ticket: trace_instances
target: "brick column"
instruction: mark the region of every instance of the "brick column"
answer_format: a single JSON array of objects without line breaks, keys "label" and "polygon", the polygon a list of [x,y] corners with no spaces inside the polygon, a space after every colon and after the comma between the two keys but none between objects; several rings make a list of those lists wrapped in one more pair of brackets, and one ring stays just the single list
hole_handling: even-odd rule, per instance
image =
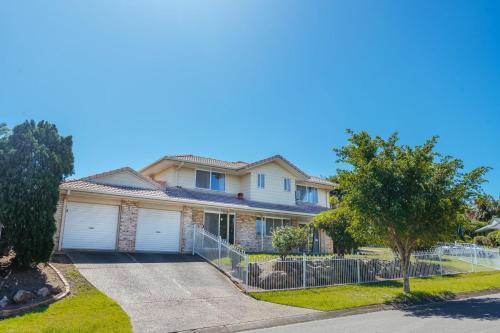
[{"label": "brick column", "polygon": [[240,245],[244,247],[246,251],[255,252],[261,250],[260,237],[261,236],[257,237],[256,232],[256,216],[237,212],[236,215],[236,222],[235,226],[236,230],[235,243]]},{"label": "brick column", "polygon": [[125,252],[135,252],[135,247],[136,235],[138,216],[138,208],[136,203],[127,201],[122,201],[120,208],[119,228],[118,235],[118,251]]},{"label": "brick column", "polygon": [[181,221],[182,225],[181,252],[191,252],[193,244],[192,245],[193,237],[193,225],[195,224],[201,228],[203,224],[204,215],[204,211],[200,209],[196,209],[188,206],[184,206],[182,210],[182,214]]},{"label": "brick column", "polygon": [[64,214],[64,206],[66,198],[66,195],[62,194],[61,194],[58,201],[56,209],[56,213],[54,214],[54,218],[56,227],[56,231],[53,238],[54,244],[54,251],[57,251],[58,249],[60,238],[62,237],[61,233],[62,229],[62,222]]},{"label": "brick column", "polygon": [[324,230],[321,230],[320,233],[320,238],[322,239],[320,252],[325,253],[333,253],[333,240],[328,236]]}]

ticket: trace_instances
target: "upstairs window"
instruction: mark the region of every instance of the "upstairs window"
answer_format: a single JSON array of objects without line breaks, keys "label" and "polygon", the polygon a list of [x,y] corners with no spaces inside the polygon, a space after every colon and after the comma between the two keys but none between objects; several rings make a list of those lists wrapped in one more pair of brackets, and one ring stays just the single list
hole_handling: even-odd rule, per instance
[{"label": "upstairs window", "polygon": [[225,191],[225,175],[221,173],[201,170],[196,170],[196,187],[199,188],[214,190],[219,191]]},{"label": "upstairs window", "polygon": [[257,177],[257,187],[259,188],[263,188],[261,189],[265,188],[265,174],[258,174]]},{"label": "upstairs window", "polygon": [[286,192],[290,192],[291,190],[291,179],[289,178],[284,178],[284,191]]},{"label": "upstairs window", "polygon": [[300,202],[317,204],[318,202],[318,197],[317,188],[297,185],[296,190],[296,200]]}]

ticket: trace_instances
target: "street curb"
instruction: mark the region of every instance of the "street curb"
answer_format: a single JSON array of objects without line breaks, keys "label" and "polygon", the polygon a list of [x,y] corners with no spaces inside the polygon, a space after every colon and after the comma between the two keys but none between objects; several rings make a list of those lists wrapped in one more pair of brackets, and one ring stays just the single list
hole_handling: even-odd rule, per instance
[{"label": "street curb", "polygon": [[181,331],[182,332],[210,333],[214,332],[237,332],[274,327],[320,320],[330,319],[349,316],[389,310],[402,310],[416,308],[432,304],[436,304],[482,296],[500,293],[500,288],[466,292],[455,294],[451,297],[438,301],[425,302],[420,304],[402,307],[401,305],[393,304],[379,304],[352,308],[339,310],[313,313],[302,315],[291,316],[269,319],[226,325],[209,327],[191,330]]},{"label": "street curb", "polygon": [[25,306],[19,307],[12,309],[0,310],[0,318],[3,319],[9,317],[16,316],[38,307],[42,305],[47,305],[55,302],[64,298],[70,293],[70,289],[69,284],[61,272],[57,269],[50,263],[46,264],[53,269],[63,283],[64,289],[60,294],[54,295],[49,298],[39,302],[30,304]]}]

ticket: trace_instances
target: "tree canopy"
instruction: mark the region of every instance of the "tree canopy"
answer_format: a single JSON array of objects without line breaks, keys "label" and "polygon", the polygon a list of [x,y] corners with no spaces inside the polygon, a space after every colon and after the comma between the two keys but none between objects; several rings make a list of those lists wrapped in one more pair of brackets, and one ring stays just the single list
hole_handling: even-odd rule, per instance
[{"label": "tree canopy", "polygon": [[351,225],[352,217],[345,205],[341,205],[333,210],[326,211],[319,214],[314,218],[313,223],[315,227],[324,230],[327,235],[333,240],[333,252],[341,256],[352,251],[357,249],[358,243],[355,239],[351,230]]},{"label": "tree canopy", "polygon": [[64,178],[73,173],[72,138],[60,136],[55,125],[42,121],[38,123],[27,121],[13,128],[11,135],[3,129],[4,136],[0,161],[0,222],[4,227],[3,242],[13,249],[16,255],[14,263],[21,267],[28,267],[40,262],[47,262],[53,250],[53,236],[56,229],[54,220],[59,194],[59,185]]},{"label": "tree canopy", "polygon": [[343,192],[343,201],[356,216],[353,227],[363,230],[362,234],[368,235],[372,234],[379,238],[396,252],[401,260],[404,279],[404,290],[409,292],[409,267],[411,255],[417,248],[434,244],[456,230],[459,216],[464,213],[465,206],[479,193],[484,174],[489,170],[485,167],[480,167],[466,173],[462,172],[463,164],[460,160],[447,156],[442,156],[434,150],[438,137],[432,137],[423,144],[412,147],[405,145],[398,145],[398,137],[396,133],[385,139],[378,137],[373,138],[366,132],[355,132],[348,130],[349,137],[348,144],[335,150],[339,162],[349,164],[349,169],[338,170],[338,181]]}]

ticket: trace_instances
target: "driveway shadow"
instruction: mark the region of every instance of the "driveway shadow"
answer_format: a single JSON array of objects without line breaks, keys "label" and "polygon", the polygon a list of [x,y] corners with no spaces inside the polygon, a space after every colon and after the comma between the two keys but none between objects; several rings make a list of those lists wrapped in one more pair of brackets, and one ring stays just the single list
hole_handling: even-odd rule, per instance
[{"label": "driveway shadow", "polygon": [[201,262],[204,260],[198,256],[194,256],[186,254],[151,253],[130,253],[108,252],[84,251],[66,251],[66,253],[71,259],[74,264],[121,264],[154,263],[171,263],[194,262]]},{"label": "driveway shadow", "polygon": [[493,320],[500,320],[500,299],[496,298],[474,298],[476,299],[471,299],[455,301],[416,307],[412,308],[400,309],[406,313],[406,316],[419,317],[424,318],[437,317],[459,319],[470,319]]}]

